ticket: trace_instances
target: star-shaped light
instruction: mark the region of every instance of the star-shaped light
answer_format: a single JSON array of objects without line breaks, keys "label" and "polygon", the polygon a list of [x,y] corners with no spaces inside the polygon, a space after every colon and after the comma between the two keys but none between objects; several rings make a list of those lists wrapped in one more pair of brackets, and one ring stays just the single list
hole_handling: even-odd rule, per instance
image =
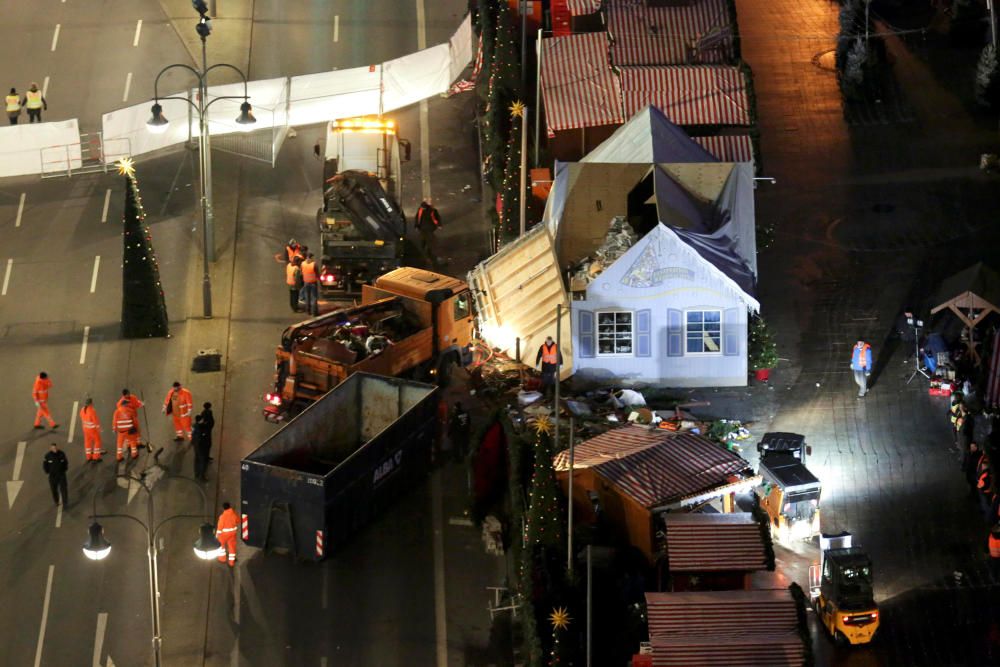
[{"label": "star-shaped light", "polygon": [[135,176],[135,171],[134,160],[130,157],[126,156],[121,158],[117,163],[118,171],[119,174],[132,178]]},{"label": "star-shaped light", "polygon": [[551,434],[553,425],[550,419],[544,415],[540,415],[535,421],[534,428],[537,435],[546,434]]},{"label": "star-shaped light", "polygon": [[554,629],[564,630],[569,626],[571,619],[567,609],[563,606],[558,608],[554,608],[553,612],[550,614],[549,619]]},{"label": "star-shaped light", "polygon": [[509,108],[512,117],[519,117],[523,116],[524,108],[524,103],[518,100],[513,102]]}]

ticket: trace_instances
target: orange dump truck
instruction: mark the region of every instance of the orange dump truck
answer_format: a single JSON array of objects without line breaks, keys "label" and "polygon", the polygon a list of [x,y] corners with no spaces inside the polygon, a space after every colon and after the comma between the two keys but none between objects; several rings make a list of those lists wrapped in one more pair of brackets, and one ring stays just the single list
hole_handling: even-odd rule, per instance
[{"label": "orange dump truck", "polygon": [[358,371],[387,376],[410,374],[418,378],[445,381],[454,365],[466,366],[472,361],[471,346],[473,323],[470,292],[466,283],[458,279],[416,268],[402,267],[377,278],[374,285],[364,285],[360,305],[339,309],[293,325],[284,331],[280,346],[276,349],[274,386],[265,396],[264,416],[270,421],[278,422],[294,415]]}]

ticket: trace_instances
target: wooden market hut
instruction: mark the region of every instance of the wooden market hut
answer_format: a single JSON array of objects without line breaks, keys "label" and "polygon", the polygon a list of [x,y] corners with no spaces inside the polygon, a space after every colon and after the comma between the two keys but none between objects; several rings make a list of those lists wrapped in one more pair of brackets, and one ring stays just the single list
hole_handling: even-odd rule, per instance
[{"label": "wooden market hut", "polygon": [[978,366],[981,362],[981,356],[977,347],[976,327],[992,313],[1000,313],[1000,308],[996,304],[1000,303],[1000,276],[981,261],[944,280],[938,290],[934,301],[937,305],[930,310],[932,315],[946,309],[955,315],[966,327],[963,341],[973,362]]},{"label": "wooden market hut", "polygon": [[[749,463],[734,453],[698,435],[630,425],[603,433],[575,446],[572,503],[580,520],[594,519],[596,506],[619,534],[644,553],[652,564],[660,557],[661,544],[656,535],[662,524],[657,518],[668,512],[686,513],[713,503],[721,512],[733,512],[736,493],[748,490],[759,483],[761,477],[754,475]],[[569,450],[563,450],[554,457],[554,468],[564,491],[568,496],[569,466]]]}]

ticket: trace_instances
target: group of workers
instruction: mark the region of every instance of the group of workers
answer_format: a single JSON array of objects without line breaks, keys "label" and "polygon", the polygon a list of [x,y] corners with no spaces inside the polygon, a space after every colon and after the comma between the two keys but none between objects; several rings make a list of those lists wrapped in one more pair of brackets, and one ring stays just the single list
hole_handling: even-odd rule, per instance
[{"label": "group of workers", "polygon": [[976,410],[975,396],[969,391],[971,384],[966,382],[966,392],[953,392],[948,414],[956,445],[963,454],[961,467],[969,488],[970,496],[975,498],[989,528],[987,539],[991,572],[995,580],[1000,580],[1000,489],[992,461],[995,453],[992,441],[993,417],[989,412]]},{"label": "group of workers", "polygon": [[43,110],[47,110],[47,102],[38,87],[33,81],[23,97],[17,93],[16,88],[12,87],[5,99],[5,106],[10,125],[16,125],[23,110],[27,110],[30,123],[41,122],[41,114]]},{"label": "group of workers", "polygon": [[[211,435],[215,422],[211,402],[205,402],[201,413],[192,418],[193,400],[191,392],[179,382],[174,382],[163,401],[162,412],[172,418],[175,441],[192,440],[195,455],[194,470],[196,479],[204,481],[211,450]],[[138,411],[145,406],[142,400],[125,388],[117,401],[112,419],[113,430],[116,434],[116,461],[123,461],[126,449],[133,459],[137,458],[142,434],[139,426]],[[47,476],[55,505],[68,505],[68,456],[53,442],[43,458],[43,470]],[[101,425],[92,398],[87,397],[79,411],[84,441],[85,458],[89,462],[100,462],[102,458]],[[239,518],[228,503],[223,503],[223,510],[218,520],[216,535],[223,547],[217,559],[234,567],[236,560],[236,534],[239,527]],[[44,428],[42,423],[45,419],[51,429],[59,427],[52,417],[48,404],[52,381],[44,370],[35,378],[32,395],[36,408],[34,429]]]},{"label": "group of workers", "polygon": [[[175,381],[164,399],[162,412],[172,417],[175,441],[196,441],[196,455],[201,449],[206,459],[211,445],[211,429],[215,425],[210,403],[206,402],[200,415],[193,417],[193,399],[191,391]],[[123,461],[127,450],[133,459],[137,458],[142,436],[138,415],[139,409],[144,407],[144,402],[125,387],[116,402],[112,420],[112,429],[116,436],[116,461]],[[85,459],[89,462],[100,462],[102,458],[101,424],[92,398],[86,397],[78,414],[83,432]],[[44,370],[35,378],[32,395],[36,408],[34,428],[43,429],[43,419],[52,430],[59,426],[52,417],[48,404],[52,381]],[[204,468],[199,470],[197,456],[195,471],[198,478],[204,478]]]},{"label": "group of workers", "polygon": [[[293,237],[286,245],[286,281],[289,291],[290,306],[293,312],[299,312],[303,310],[313,316],[318,316],[318,304],[320,271],[317,267],[314,255],[309,251],[308,246],[299,245]],[[304,303],[304,307],[300,307],[300,302]]]}]

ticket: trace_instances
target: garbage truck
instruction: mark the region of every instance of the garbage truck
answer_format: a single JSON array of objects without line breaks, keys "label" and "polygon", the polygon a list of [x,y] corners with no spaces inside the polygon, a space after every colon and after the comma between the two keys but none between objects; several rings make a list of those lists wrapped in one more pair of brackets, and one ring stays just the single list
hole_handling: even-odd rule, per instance
[{"label": "garbage truck", "polygon": [[465,282],[451,277],[412,267],[403,267],[377,278],[374,285],[363,285],[361,305],[341,308],[286,328],[275,352],[275,372],[273,385],[265,395],[263,412],[267,421],[278,422],[288,419],[357,371],[394,376],[408,374],[445,383],[454,366],[468,366],[472,360],[473,317],[469,289]]},{"label": "garbage truck", "polygon": [[431,466],[431,450],[436,433],[437,387],[425,383],[356,372],[284,425],[241,461],[241,535],[245,544],[307,560],[320,561],[386,509],[401,494],[425,477]]},{"label": "garbage truck", "polygon": [[316,213],[321,252],[320,289],[322,298],[329,299],[359,293],[362,286],[379,275],[402,265],[406,220],[399,204],[401,197],[400,163],[409,156],[409,143],[398,138],[394,121],[380,118],[351,118],[331,121],[328,125],[323,165],[323,205]]}]

